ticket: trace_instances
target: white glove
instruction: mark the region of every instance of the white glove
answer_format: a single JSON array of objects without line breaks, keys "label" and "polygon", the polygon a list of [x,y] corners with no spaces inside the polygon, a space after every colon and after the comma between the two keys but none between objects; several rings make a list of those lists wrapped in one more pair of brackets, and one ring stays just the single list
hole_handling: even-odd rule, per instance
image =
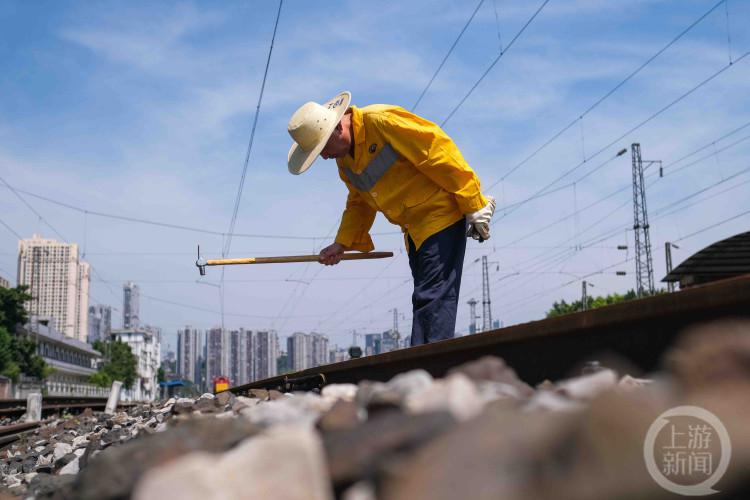
[{"label": "white glove", "polygon": [[467,226],[466,236],[482,242],[490,238],[490,222],[496,207],[495,199],[491,196],[485,196],[489,201],[485,207],[474,213],[465,215]]}]

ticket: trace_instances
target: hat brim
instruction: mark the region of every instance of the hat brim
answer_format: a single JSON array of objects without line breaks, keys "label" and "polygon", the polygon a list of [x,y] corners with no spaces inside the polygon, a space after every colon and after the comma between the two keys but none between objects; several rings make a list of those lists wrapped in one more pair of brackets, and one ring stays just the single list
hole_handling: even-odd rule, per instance
[{"label": "hat brim", "polygon": [[300,147],[298,143],[294,142],[289,151],[288,156],[288,166],[289,172],[295,175],[301,174],[307,170],[317,158],[324,147],[342,117],[348,108],[351,100],[351,93],[345,90],[322,105],[325,107],[336,111],[336,118],[322,136],[323,138],[314,148],[306,150]]}]

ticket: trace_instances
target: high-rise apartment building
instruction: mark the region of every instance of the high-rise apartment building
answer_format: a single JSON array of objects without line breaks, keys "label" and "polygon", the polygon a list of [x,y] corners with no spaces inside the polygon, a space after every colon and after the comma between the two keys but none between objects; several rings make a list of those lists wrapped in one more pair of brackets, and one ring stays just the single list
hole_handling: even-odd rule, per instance
[{"label": "high-rise apartment building", "polygon": [[243,351],[240,357],[241,368],[240,369],[240,384],[247,383],[259,379],[256,375],[257,367],[257,357],[256,348],[257,344],[256,333],[249,330],[240,330],[244,332],[244,344],[242,341],[239,348]]},{"label": "high-rise apartment building", "polygon": [[217,327],[211,329],[206,332],[206,380],[207,384],[211,385],[216,377],[225,376],[229,376],[228,360],[229,342],[228,330]]},{"label": "high-rise apartment building", "polygon": [[10,288],[10,282],[6,279],[1,276],[0,277],[0,288]]},{"label": "high-rise apartment building", "polygon": [[310,335],[311,345],[311,368],[328,364],[329,352],[328,346],[329,342],[327,337],[321,334],[312,332]]},{"label": "high-rise apartment building", "polygon": [[183,379],[192,381],[196,384],[200,384],[201,380],[200,365],[200,359],[202,351],[202,332],[190,326],[187,326],[183,329],[178,330],[177,347],[177,373]]},{"label": "high-rise apartment building", "polygon": [[110,339],[111,329],[111,307],[104,305],[98,304],[89,307],[88,312],[88,342],[92,344],[97,341],[102,341]]},{"label": "high-rise apartment building", "polygon": [[30,316],[51,318],[55,329],[67,336],[85,342],[88,335],[88,310],[90,275],[90,265],[80,259],[78,244],[60,243],[51,239],[45,239],[35,234],[32,238],[19,241],[18,269],[18,284],[28,286],[33,299],[24,305]]},{"label": "high-rise apartment building", "polygon": [[139,288],[137,284],[129,281],[123,285],[123,329],[134,329],[138,328],[140,324],[139,307]]},{"label": "high-rise apartment building", "polygon": [[287,338],[287,351],[289,367],[291,371],[297,371],[326,364],[329,362],[328,337],[314,332],[309,334],[301,332],[296,332]]},{"label": "high-rise apartment building", "polygon": [[296,332],[287,338],[287,347],[288,365],[291,371],[298,371],[311,367],[311,344],[309,335],[302,332]]},{"label": "high-rise apartment building", "polygon": [[276,331],[260,331],[254,332],[256,352],[255,369],[255,379],[258,380],[272,377],[277,375],[277,360],[279,353],[278,337]]}]

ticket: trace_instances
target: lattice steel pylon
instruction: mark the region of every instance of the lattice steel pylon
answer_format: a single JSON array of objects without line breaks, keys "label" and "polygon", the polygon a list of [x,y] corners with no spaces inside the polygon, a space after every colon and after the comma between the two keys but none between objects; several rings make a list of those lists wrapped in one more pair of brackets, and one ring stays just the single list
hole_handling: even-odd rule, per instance
[{"label": "lattice steel pylon", "polygon": [[489,284],[489,276],[487,256],[482,256],[482,283],[483,295],[482,299],[483,311],[483,326],[482,331],[486,332],[492,329],[492,321],[491,304]]},{"label": "lattice steel pylon", "polygon": [[654,293],[654,284],[653,267],[645,191],[643,168],[640,143],[631,144],[632,160],[633,191],[634,225],[636,275],[637,294],[640,298],[646,293]]}]

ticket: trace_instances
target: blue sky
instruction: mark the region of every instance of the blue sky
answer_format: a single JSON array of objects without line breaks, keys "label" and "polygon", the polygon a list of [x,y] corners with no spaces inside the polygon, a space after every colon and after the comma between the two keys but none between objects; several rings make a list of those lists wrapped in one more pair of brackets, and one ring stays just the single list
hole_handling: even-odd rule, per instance
[{"label": "blue sky", "polygon": [[[15,188],[89,210],[224,232],[229,225],[278,5],[274,2],[7,2],[0,4],[0,175]],[[552,187],[571,183],[635,142],[641,142],[644,159],[664,161],[666,177],[651,176],[647,193],[657,281],[664,275],[663,245],[750,209],[750,174],[748,154],[750,126],[711,146],[711,142],[750,121],[748,58],[741,60],[631,134],[609,144],[750,49],[750,4],[734,0],[722,5],[582,119],[510,175],[505,175],[713,6],[714,0],[551,1],[444,126],[501,207],[523,200],[581,162],[581,167]],[[295,109],[308,100],[322,101],[344,89],[352,91],[354,104],[392,103],[411,108],[478,2],[284,2],[236,228],[238,233],[268,236],[233,238],[232,256],[309,253],[329,242],[337,227],[346,193],[332,163],[319,160],[305,176],[289,176],[285,163],[290,140],[284,126]],[[493,316],[509,324],[541,318],[554,300],[579,298],[582,276],[594,284],[593,293],[624,291],[634,286],[634,267],[633,256],[629,153],[611,161],[581,181],[496,218],[490,242],[468,246],[458,328],[468,330],[468,299],[481,299],[481,268],[474,260],[486,254],[491,262]],[[400,311],[402,330],[409,330],[411,281],[401,235],[379,215],[373,230],[377,249],[397,252],[391,261],[345,263],[330,269],[315,265],[251,266],[226,269],[225,310],[227,327],[276,328],[282,336],[297,330],[320,330],[342,346],[349,344],[352,329],[367,333],[389,329],[394,307]],[[28,202],[67,240],[80,243],[95,270],[91,300],[115,306],[115,326],[121,319],[121,283],[129,279],[141,284],[143,321],[162,327],[174,347],[174,332],[184,323],[204,328],[219,324],[218,288],[196,284],[195,245],[212,257],[221,253],[222,237],[98,217],[25,195]],[[537,2],[486,0],[416,111],[441,123],[539,6]],[[2,186],[0,219],[25,238],[36,232],[56,238],[54,231]],[[679,241],[675,264],[714,241],[748,229],[749,215]],[[17,237],[0,226],[0,275],[15,279]],[[718,182],[711,190],[676,205],[670,204]],[[205,280],[217,284],[221,272],[211,268]],[[675,161],[708,143],[704,151],[671,166]],[[617,195],[571,215],[622,187]]]}]

